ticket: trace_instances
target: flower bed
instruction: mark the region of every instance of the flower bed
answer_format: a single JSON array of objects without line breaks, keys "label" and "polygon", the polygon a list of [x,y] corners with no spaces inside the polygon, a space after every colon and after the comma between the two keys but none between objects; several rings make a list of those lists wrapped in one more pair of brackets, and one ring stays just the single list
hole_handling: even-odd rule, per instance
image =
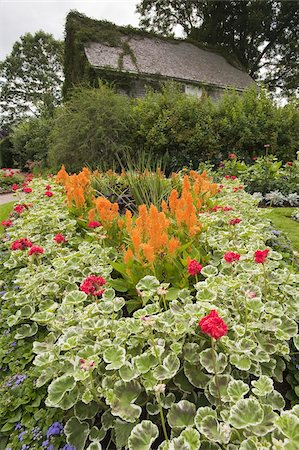
[{"label": "flower bed", "polygon": [[[179,209],[166,203],[161,211],[142,208],[137,216],[119,216],[114,205],[98,199],[91,214],[83,188],[83,200],[74,204],[81,197],[68,190],[69,211],[66,207],[64,189],[38,180],[31,182],[32,192],[26,194],[26,204],[16,206],[2,246],[2,280],[0,358],[1,362],[0,389],[0,442],[4,449],[102,449],[217,450],[280,449],[293,450],[299,446],[299,408],[295,353],[299,350],[298,331],[299,274],[297,270],[285,261],[280,253],[269,247],[273,234],[263,211],[257,209],[255,200],[242,189],[236,180],[226,180],[223,187],[206,195],[206,190],[194,191],[195,175],[188,188],[185,177],[175,201],[182,200]],[[165,254],[172,236],[180,241],[173,255]],[[173,232],[161,240],[161,225]],[[160,234],[147,234],[144,224],[154,232],[155,222]],[[153,248],[154,260],[143,246],[149,244]],[[81,177],[79,182],[87,188],[86,178]],[[195,221],[186,221],[193,210]],[[141,239],[134,237],[134,229],[138,229]]]},{"label": "flower bed", "polygon": [[0,171],[0,193],[6,193],[11,192],[18,188],[20,184],[22,184],[27,177],[20,173],[20,170],[16,169],[6,168],[2,168]]}]

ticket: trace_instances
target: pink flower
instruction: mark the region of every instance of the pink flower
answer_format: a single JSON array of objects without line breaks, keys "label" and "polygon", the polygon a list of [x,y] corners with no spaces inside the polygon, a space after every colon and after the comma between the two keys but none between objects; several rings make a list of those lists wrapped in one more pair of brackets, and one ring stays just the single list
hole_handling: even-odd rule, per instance
[{"label": "pink flower", "polygon": [[96,221],[91,221],[87,224],[88,228],[96,228],[101,226],[101,223],[100,223]]},{"label": "pink flower", "polygon": [[45,194],[47,197],[52,197],[54,195],[53,192],[49,191],[46,191]]},{"label": "pink flower", "polygon": [[12,189],[14,192],[18,190],[19,188],[18,184],[13,184],[12,187]]},{"label": "pink flower", "polygon": [[233,180],[237,179],[237,177],[233,175],[231,177],[232,181]]},{"label": "pink flower", "polygon": [[3,220],[1,223],[2,226],[6,228],[11,226],[13,225],[12,221],[8,220]]},{"label": "pink flower", "polygon": [[229,222],[230,225],[235,225],[240,223],[241,221],[241,219],[239,218],[233,218],[235,219],[231,219]]},{"label": "pink flower", "polygon": [[256,161],[257,160],[257,156],[255,156],[251,158],[253,159],[251,160]]},{"label": "pink flower", "polygon": [[61,243],[65,243],[67,242],[65,237],[62,234],[58,233],[58,235],[57,233],[53,239],[56,243],[61,244]]},{"label": "pink flower", "polygon": [[13,251],[18,250],[24,250],[33,246],[32,242],[26,238],[22,238],[15,241],[11,244],[11,248]]},{"label": "pink flower", "polygon": [[25,187],[21,190],[23,190],[23,192],[27,193],[31,193],[32,191],[33,190],[29,187]]},{"label": "pink flower", "polygon": [[201,329],[203,333],[207,334],[217,340],[218,339],[227,334],[228,328],[226,324],[223,320],[218,314],[216,310],[212,310],[209,314],[200,320],[198,324]]},{"label": "pink flower", "polygon": [[102,277],[100,276],[90,275],[82,282],[80,286],[80,290],[84,292],[88,295],[90,294],[91,295],[96,296],[98,297],[102,295],[105,289],[101,289],[102,286],[106,284],[106,280]]},{"label": "pink flower", "polygon": [[256,263],[264,263],[270,250],[268,249],[264,249],[266,250],[259,250],[255,251],[254,258]]},{"label": "pink flower", "polygon": [[230,160],[236,159],[236,154],[232,153],[229,153],[228,156]]},{"label": "pink flower", "polygon": [[29,256],[36,254],[43,254],[45,250],[42,247],[38,246],[32,246],[29,251],[28,253],[28,257]]},{"label": "pink flower", "polygon": [[195,276],[200,273],[203,267],[199,262],[193,259],[194,260],[189,261],[188,266],[188,273],[193,276]]},{"label": "pink flower", "polygon": [[293,162],[287,162],[286,165],[291,166],[295,165],[294,164]]},{"label": "pink flower", "polygon": [[225,252],[224,258],[227,263],[232,263],[239,260],[240,258],[240,254],[233,252],[227,252],[226,254]]}]

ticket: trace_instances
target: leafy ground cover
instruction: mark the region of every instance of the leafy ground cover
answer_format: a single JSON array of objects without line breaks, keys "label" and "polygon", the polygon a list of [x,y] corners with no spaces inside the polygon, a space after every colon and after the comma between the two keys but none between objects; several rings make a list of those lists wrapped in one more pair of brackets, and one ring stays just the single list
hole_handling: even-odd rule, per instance
[{"label": "leafy ground cover", "polygon": [[1,246],[2,267],[0,358],[0,444],[4,449],[129,450],[199,450],[232,450],[293,449],[299,446],[298,365],[299,273],[272,244],[276,235],[264,211],[257,208],[256,201],[234,180],[224,180],[222,186],[216,186],[204,175],[193,173],[183,176],[179,174],[176,186],[159,208],[140,206],[130,213],[120,214],[119,205],[103,197],[92,199],[91,174],[86,170],[71,179],[63,170],[57,178],[65,187],[55,186],[52,178],[48,181],[34,180],[24,202],[14,207],[12,220]]}]

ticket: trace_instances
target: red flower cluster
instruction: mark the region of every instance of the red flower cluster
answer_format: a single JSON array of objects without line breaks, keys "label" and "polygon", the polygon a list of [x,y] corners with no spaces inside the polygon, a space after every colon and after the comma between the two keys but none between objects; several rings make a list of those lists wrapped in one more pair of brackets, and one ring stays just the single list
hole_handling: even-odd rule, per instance
[{"label": "red flower cluster", "polygon": [[105,290],[106,289],[101,289],[102,286],[106,284],[106,280],[103,277],[99,276],[91,275],[84,280],[80,286],[80,290],[84,292],[89,295],[97,296],[97,297],[102,295]]},{"label": "red flower cluster", "polygon": [[53,192],[49,191],[46,191],[45,194],[47,197],[52,197],[54,195]]},{"label": "red flower cluster", "polygon": [[194,260],[189,261],[188,266],[188,273],[193,276],[200,274],[201,271],[203,267],[199,262],[193,259]]},{"label": "red flower cluster", "polygon": [[33,246],[32,242],[26,238],[22,238],[15,241],[11,244],[11,249],[14,250],[24,250]]},{"label": "red flower cluster", "polygon": [[264,263],[267,257],[270,250],[268,249],[264,249],[266,250],[259,250],[255,251],[254,258],[256,263]]},{"label": "red flower cluster", "polygon": [[23,192],[27,193],[31,193],[32,191],[33,190],[29,187],[25,187],[21,190],[23,190]]},{"label": "red flower cluster", "polygon": [[57,233],[53,239],[56,243],[60,244],[61,243],[66,243],[67,241],[66,239],[62,234],[58,233],[58,235]]},{"label": "red flower cluster", "polygon": [[8,220],[3,220],[1,223],[2,226],[6,228],[11,226],[13,225],[12,221]]},{"label": "red flower cluster", "polygon": [[49,185],[48,184],[45,188],[45,190],[51,191],[49,190],[51,190],[51,186]]},{"label": "red flower cluster", "polygon": [[224,258],[227,263],[233,263],[234,261],[238,261],[240,258],[240,254],[232,252],[227,252],[226,254],[225,252]]},{"label": "red flower cluster", "polygon": [[224,212],[232,211],[235,208],[228,206],[215,205],[211,210],[213,212],[218,212],[216,211],[220,210]]},{"label": "red flower cluster", "polygon": [[233,188],[233,192],[238,192],[236,191],[242,190],[245,188],[243,187],[245,186],[241,185],[237,187],[235,187]]},{"label": "red flower cluster", "polygon": [[226,180],[227,179],[230,179],[235,180],[237,177],[233,175],[225,175]]},{"label": "red flower cluster", "polygon": [[232,153],[229,153],[228,156],[230,160],[236,159],[236,154]]},{"label": "red flower cluster", "polygon": [[36,254],[43,254],[45,250],[42,247],[38,246],[32,246],[29,251],[28,253],[28,257],[29,256]]},{"label": "red flower cluster", "polygon": [[295,165],[294,164],[293,162],[287,162],[286,165],[291,166]]},{"label": "red flower cluster", "polygon": [[218,339],[227,334],[228,328],[226,324],[223,320],[218,314],[216,310],[212,310],[209,314],[200,320],[198,324],[201,329],[203,333],[207,334],[217,340]]},{"label": "red flower cluster", "polygon": [[13,184],[12,187],[12,189],[14,192],[18,190],[19,188],[18,184]]},{"label": "red flower cluster", "polygon": [[14,211],[18,213],[19,214],[20,214],[25,210],[25,206],[20,204],[18,204],[14,207]]},{"label": "red flower cluster", "polygon": [[235,225],[240,223],[241,221],[241,219],[239,218],[233,218],[235,219],[231,219],[229,222],[230,225]]},{"label": "red flower cluster", "polygon": [[101,223],[100,223],[96,221],[90,221],[87,225],[88,228],[96,228],[101,226]]}]

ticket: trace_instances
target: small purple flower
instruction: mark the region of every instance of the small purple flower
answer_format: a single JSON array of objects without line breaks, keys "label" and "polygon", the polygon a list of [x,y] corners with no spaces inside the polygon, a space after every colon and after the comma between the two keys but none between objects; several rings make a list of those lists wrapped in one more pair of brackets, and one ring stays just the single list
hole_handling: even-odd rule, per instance
[{"label": "small purple flower", "polygon": [[76,448],[74,446],[67,444],[62,448],[60,449],[63,450],[76,450]]},{"label": "small purple flower", "polygon": [[7,387],[15,387],[21,384],[27,377],[26,375],[19,375],[17,374],[13,376],[6,384]]},{"label": "small purple flower", "polygon": [[[10,329],[6,329],[3,334],[5,335],[3,336],[6,336],[10,333]],[[1,292],[0,294],[1,296]]]},{"label": "small purple flower", "polygon": [[58,422],[54,422],[48,429],[46,434],[47,438],[50,438],[52,436],[56,436],[62,434],[63,429],[63,425],[62,424]]},{"label": "small purple flower", "polygon": [[23,428],[22,427],[21,423],[17,423],[15,427],[15,430],[19,430]]},{"label": "small purple flower", "polygon": [[27,431],[22,431],[18,436],[19,441],[21,442],[23,439],[23,437],[26,432]]},{"label": "small purple flower", "polygon": [[29,449],[29,445],[26,444],[22,445],[22,446],[21,450],[25,450]]},{"label": "small purple flower", "polygon": [[0,296],[4,296],[6,292],[7,291],[0,291]]},{"label": "small purple flower", "polygon": [[47,448],[49,443],[49,440],[46,440],[42,442],[42,447]]},{"label": "small purple flower", "polygon": [[15,342],[14,340],[10,345],[10,347],[15,347],[17,344],[16,340]]}]

